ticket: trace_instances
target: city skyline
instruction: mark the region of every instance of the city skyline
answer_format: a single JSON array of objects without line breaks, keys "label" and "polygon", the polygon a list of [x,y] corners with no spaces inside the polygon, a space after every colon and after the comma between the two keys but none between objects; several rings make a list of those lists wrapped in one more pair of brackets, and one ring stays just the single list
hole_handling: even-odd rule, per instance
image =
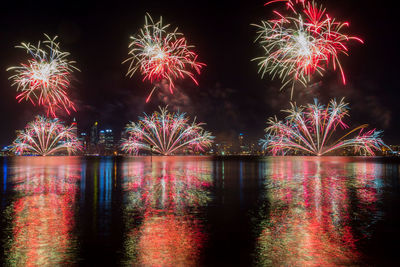
[{"label": "city skyline", "polygon": [[397,245],[400,236],[400,176],[400,137],[398,62],[400,58],[397,11],[393,6],[358,0],[306,0],[204,1],[170,0],[131,1],[21,0],[3,2],[0,20],[0,165],[0,240],[3,245],[0,251],[0,266],[126,266],[398,266],[400,261]]},{"label": "city skyline", "polygon": [[[288,107],[289,90],[278,92],[279,82],[257,76],[257,65],[249,60],[259,53],[259,49],[253,44],[256,31],[249,25],[258,21],[272,10],[268,7],[263,7],[263,0],[250,4],[221,2],[213,4],[196,4],[196,8],[190,3],[182,4],[181,0],[166,3],[154,2],[150,4],[132,3],[134,9],[119,3],[110,7],[100,4],[96,6],[98,14],[107,14],[101,22],[98,17],[90,14],[92,3],[80,4],[79,12],[69,12],[78,6],[72,3],[56,14],[48,12],[54,24],[45,24],[46,19],[40,17],[32,21],[30,13],[31,7],[30,2],[18,9],[20,19],[15,22],[13,31],[2,31],[1,50],[3,54],[2,69],[6,69],[19,54],[13,47],[23,40],[34,42],[45,32],[52,35],[58,35],[63,48],[67,49],[78,62],[77,67],[82,71],[74,73],[71,90],[73,98],[77,103],[77,112],[72,112],[70,118],[76,117],[84,129],[91,126],[94,117],[117,132],[121,131],[128,122],[134,120],[144,112],[150,113],[166,103],[172,108],[186,112],[192,117],[196,116],[199,120],[207,123],[207,129],[223,139],[234,140],[240,132],[246,132],[249,137],[256,140],[262,137],[266,119]],[[382,48],[393,51],[395,42],[382,44],[379,40],[382,32],[389,32],[395,24],[385,22],[383,27],[379,19],[372,21],[368,19],[368,14],[394,19],[385,13],[385,7],[377,7],[380,12],[368,5],[355,2],[328,2],[324,5],[340,19],[349,19],[352,30],[365,40],[365,44],[351,47],[351,58],[344,58],[348,81],[347,85],[337,85],[337,73],[329,72],[325,75],[323,84],[315,85],[315,91],[310,94],[303,90],[297,91],[296,102],[300,104],[310,102],[315,95],[324,100],[334,97],[339,98],[343,96],[352,104],[352,119],[354,125],[368,121],[372,128],[384,129],[384,140],[389,144],[397,144],[398,118],[392,114],[398,111],[396,82],[391,68],[378,68],[378,66],[389,66],[396,61],[397,54],[388,57],[381,54]],[[128,37],[143,23],[144,13],[151,10],[155,18],[160,15],[184,32],[191,32],[188,38],[207,65],[199,79],[199,88],[185,80],[179,84],[178,89],[172,96],[158,92],[149,104],[144,103],[148,93],[148,85],[142,84],[139,77],[129,79],[125,77],[126,67],[120,63],[126,58]],[[14,139],[14,130],[20,129],[38,113],[38,108],[26,103],[17,104],[14,100],[14,91],[4,70],[0,75],[0,84],[3,96],[0,101],[2,113],[8,112],[11,116],[3,117],[0,122],[5,126],[0,135],[0,144],[5,147]],[[1,19],[4,23],[16,14],[15,4],[7,3],[5,8],[11,10]],[[111,38],[99,42],[95,34],[105,29]],[[234,37],[226,31],[221,31],[224,27],[238,29]],[[230,20],[239,10],[243,17],[240,21]],[[234,21],[234,25],[217,24],[225,19]],[[201,28],[192,21],[200,21],[204,24]],[[219,11],[226,9],[233,11],[223,14]],[[96,21],[96,31],[89,30]],[[60,118],[70,122],[66,115]],[[206,20],[203,13],[209,11]],[[133,14],[124,10],[135,10]],[[50,6],[43,6],[45,12]],[[245,52],[237,54],[239,50]]]}]

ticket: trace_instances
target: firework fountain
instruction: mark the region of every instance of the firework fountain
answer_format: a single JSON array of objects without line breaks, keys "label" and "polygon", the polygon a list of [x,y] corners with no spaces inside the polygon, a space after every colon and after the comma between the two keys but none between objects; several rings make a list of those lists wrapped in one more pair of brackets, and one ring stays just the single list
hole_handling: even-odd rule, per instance
[{"label": "firework fountain", "polygon": [[[289,152],[300,151],[307,154],[320,156],[336,150],[347,148],[353,148],[355,152],[365,155],[374,155],[374,150],[380,150],[386,146],[381,138],[381,131],[371,130],[364,130],[368,125],[364,124],[349,131],[334,141],[331,140],[336,136],[337,130],[350,128],[344,123],[343,119],[349,115],[349,106],[343,99],[339,102],[333,100],[326,106],[320,104],[317,100],[312,104],[298,107],[293,103],[291,109],[285,111],[288,115],[283,122],[275,118],[270,118],[267,123],[266,134],[265,138],[260,141],[264,149],[270,151],[275,155],[280,154],[284,155]],[[356,134],[352,139],[348,137]]]},{"label": "firework fountain", "polygon": [[18,131],[17,136],[12,145],[12,151],[19,155],[27,154],[30,155],[38,155],[45,156],[57,153],[68,152],[70,155],[82,149],[80,143],[76,135],[76,126],[65,126],[57,119],[51,119],[41,116],[37,116],[34,121],[28,123],[24,130]]},{"label": "firework fountain", "polygon": [[123,140],[122,149],[126,152],[136,154],[138,154],[140,150],[145,150],[164,155],[170,155],[182,149],[189,149],[197,151],[203,151],[211,145],[213,137],[209,132],[205,131],[202,127],[205,123],[196,123],[195,120],[190,124],[188,118],[185,113],[169,113],[167,108],[160,108],[160,112],[155,112],[150,116],[146,114],[144,117],[139,118],[139,123],[131,122],[126,127],[127,138]]}]

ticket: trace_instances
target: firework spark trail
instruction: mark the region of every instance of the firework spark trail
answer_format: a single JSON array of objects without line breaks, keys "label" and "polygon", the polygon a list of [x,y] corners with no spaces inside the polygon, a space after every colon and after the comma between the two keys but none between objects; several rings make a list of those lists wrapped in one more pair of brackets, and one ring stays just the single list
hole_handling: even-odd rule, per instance
[{"label": "firework spark trail", "polygon": [[192,51],[193,46],[187,44],[186,40],[182,33],[179,33],[177,27],[174,31],[169,31],[170,24],[163,25],[162,16],[156,23],[148,13],[145,17],[145,24],[138,34],[130,37],[131,41],[129,45],[129,58],[122,63],[130,62],[129,68],[127,73],[131,78],[138,69],[143,76],[143,81],[147,80],[151,82],[154,86],[145,102],[150,100],[151,96],[155,89],[161,87],[163,81],[168,82],[171,94],[175,86],[174,81],[180,79],[187,77],[191,78],[196,85],[199,85],[194,75],[195,71],[200,75],[201,68],[206,65],[197,61],[197,54]]},{"label": "firework spark trail", "polygon": [[[300,151],[309,154],[320,156],[336,150],[352,147],[356,153],[367,155],[375,155],[374,151],[381,151],[383,147],[387,147],[381,138],[382,131],[371,130],[363,131],[368,125],[364,124],[348,132],[334,142],[329,142],[338,128],[347,129],[348,127],[343,121],[344,117],[349,116],[349,108],[347,103],[342,99],[339,103],[335,100],[331,100],[328,106],[321,105],[316,99],[314,104],[310,104],[305,107],[298,107],[292,103],[291,109],[285,111],[288,115],[284,121],[279,121],[276,117],[268,119],[265,139],[260,140],[264,150],[270,151],[275,155],[280,154],[284,155],[289,152]],[[347,137],[358,132],[354,138],[344,139]]]},{"label": "firework spark trail", "polygon": [[29,154],[46,156],[61,152],[68,152],[68,154],[75,153],[82,148],[80,143],[76,135],[76,126],[65,127],[58,119],[51,119],[41,116],[37,116],[34,121],[28,123],[24,130],[18,131],[17,136],[11,148],[17,155]]},{"label": "firework spark trail", "polygon": [[155,112],[150,116],[146,115],[140,118],[138,123],[132,122],[126,126],[127,139],[123,139],[122,150],[129,153],[138,154],[140,150],[152,151],[164,155],[170,155],[179,150],[189,148],[196,151],[202,151],[211,146],[212,140],[213,138],[209,132],[206,131],[201,127],[205,124],[193,122],[188,124],[189,118],[185,116],[185,113],[169,113],[167,108],[160,108],[160,112]]},{"label": "firework spark trail", "polygon": [[67,59],[70,53],[61,51],[58,42],[56,42],[57,37],[51,38],[45,34],[46,40],[42,42],[39,41],[37,47],[27,42],[15,47],[23,49],[32,57],[26,63],[22,63],[18,66],[14,66],[7,69],[7,71],[12,71],[15,73],[8,79],[12,80],[12,85],[17,87],[17,91],[21,91],[16,98],[20,103],[23,99],[31,101],[35,105],[43,106],[47,108],[47,114],[56,117],[55,113],[57,109],[62,108],[69,114],[71,109],[75,111],[74,103],[68,97],[67,90],[70,84],[71,74],[73,71],[78,69],[74,67],[75,61],[71,61]]},{"label": "firework spark trail", "polygon": [[312,2],[302,1],[270,1],[266,5],[278,2],[286,2],[287,8],[293,14],[290,16],[285,16],[275,10],[274,13],[277,18],[261,22],[261,25],[254,25],[259,29],[256,40],[264,50],[264,55],[253,60],[258,61],[259,72],[263,78],[266,73],[272,76],[272,80],[277,76],[282,82],[282,89],[289,84],[292,83],[292,94],[294,88],[295,82],[300,82],[305,88],[311,80],[314,74],[318,73],[321,77],[331,63],[335,71],[338,68],[341,74],[343,84],[347,83],[339,57],[342,54],[348,55],[347,41],[356,40],[363,43],[360,38],[346,35],[342,33],[343,29],[348,26],[347,22],[338,22],[326,13],[326,9]]}]

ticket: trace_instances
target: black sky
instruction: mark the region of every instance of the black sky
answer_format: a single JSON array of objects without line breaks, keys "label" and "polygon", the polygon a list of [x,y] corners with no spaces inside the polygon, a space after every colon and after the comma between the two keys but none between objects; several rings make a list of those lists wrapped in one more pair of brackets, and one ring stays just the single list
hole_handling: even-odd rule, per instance
[{"label": "black sky", "polygon": [[[87,130],[94,121],[99,121],[101,128],[110,127],[119,132],[128,121],[134,120],[144,112],[150,113],[160,105],[169,104],[171,109],[179,109],[207,123],[207,129],[222,139],[234,138],[241,131],[253,139],[262,137],[266,119],[276,114],[282,117],[280,110],[289,107],[289,92],[279,92],[280,83],[265,77],[262,81],[257,72],[256,63],[249,61],[263,52],[253,42],[256,32],[250,24],[270,17],[272,8],[263,6],[265,1],[150,1],[10,1],[2,3],[0,19],[0,120],[1,124],[0,145],[4,146],[12,142],[15,135],[14,131],[21,128],[37,114],[42,114],[43,110],[28,103],[16,103],[15,98],[15,88],[11,87],[6,68],[16,64],[25,57],[23,51],[13,47],[22,41],[34,43],[43,38],[43,33],[59,36],[62,49],[70,52],[81,72],[76,74],[71,90],[72,98],[77,104],[78,112],[62,118],[68,121],[73,117],[77,118],[80,130]],[[301,104],[311,101],[314,96],[326,101],[332,97],[345,97],[352,106],[350,124],[368,123],[374,128],[384,129],[386,143],[400,143],[397,133],[400,129],[400,120],[397,116],[399,109],[399,28],[398,11],[387,3],[360,1],[330,0],[332,1],[317,1],[326,6],[332,16],[341,21],[350,21],[349,33],[359,36],[365,41],[364,46],[355,42],[350,45],[350,56],[341,59],[347,75],[348,85],[342,86],[338,73],[328,72],[312,93],[299,89],[295,95],[295,100]],[[189,43],[195,45],[200,61],[207,64],[199,78],[200,87],[196,87],[188,80],[178,83],[178,92],[172,96],[156,95],[149,104],[143,103],[152,85],[142,82],[139,73],[130,79],[125,76],[127,65],[120,64],[127,57],[129,36],[136,33],[143,24],[146,11],[156,18],[162,15],[165,21],[184,33]]]}]

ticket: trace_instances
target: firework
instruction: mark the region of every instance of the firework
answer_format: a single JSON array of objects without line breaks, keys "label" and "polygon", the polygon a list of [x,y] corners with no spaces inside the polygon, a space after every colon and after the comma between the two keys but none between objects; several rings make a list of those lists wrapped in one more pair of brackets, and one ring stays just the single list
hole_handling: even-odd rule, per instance
[{"label": "firework", "polygon": [[31,56],[26,62],[19,65],[8,68],[7,71],[12,71],[14,74],[8,79],[12,80],[12,85],[17,87],[17,91],[20,91],[16,98],[20,102],[25,99],[30,101],[35,105],[44,106],[47,110],[47,115],[51,114],[54,118],[56,110],[60,108],[65,110],[69,115],[70,109],[75,110],[73,102],[68,98],[67,90],[70,84],[71,74],[74,70],[79,70],[72,65],[76,62],[68,60],[69,53],[60,51],[59,42],[56,42],[57,37],[51,38],[45,34],[46,40],[42,42],[38,42],[37,46],[27,43],[22,43],[17,47],[25,50]]},{"label": "firework", "polygon": [[189,118],[185,116],[185,113],[169,113],[167,108],[160,108],[160,112],[155,112],[149,117],[146,113],[144,117],[139,118],[139,122],[136,123],[132,122],[127,125],[126,128],[127,139],[123,139],[122,149],[126,152],[136,154],[141,150],[145,150],[165,155],[170,155],[179,150],[188,149],[196,151],[203,151],[211,145],[213,137],[209,132],[205,131],[202,127],[205,123],[196,123],[195,119],[190,125]]},{"label": "firework", "polygon": [[68,152],[68,154],[74,153],[82,149],[76,134],[76,126],[65,127],[58,119],[51,119],[41,116],[37,116],[34,121],[28,123],[24,130],[18,131],[17,137],[13,143],[12,147],[12,151],[19,155],[25,154],[32,155],[40,155],[45,156],[57,153]]},{"label": "firework", "polygon": [[[288,152],[299,151],[308,154],[320,156],[339,149],[349,148],[353,148],[356,153],[367,155],[374,155],[374,150],[380,151],[383,147],[387,147],[381,139],[381,131],[371,130],[366,131],[365,129],[368,125],[364,124],[347,132],[341,137],[332,142],[331,141],[335,136],[337,129],[348,129],[348,127],[343,121],[344,117],[349,116],[349,108],[347,103],[342,99],[339,103],[335,100],[331,100],[328,106],[321,105],[316,99],[314,104],[310,104],[305,107],[298,107],[292,103],[291,109],[285,111],[289,114],[284,121],[279,121],[276,117],[269,119],[265,138],[259,142],[263,145],[263,149],[271,151],[275,155],[280,154],[284,155]],[[357,132],[359,133],[353,138],[345,139]]]},{"label": "firework", "polygon": [[131,41],[129,45],[129,58],[124,62],[131,62],[127,74],[131,77],[138,69],[143,76],[143,81],[147,80],[151,82],[154,86],[146,101],[147,103],[155,89],[161,87],[163,83],[168,83],[170,92],[173,93],[174,81],[180,79],[187,77],[191,78],[197,86],[198,83],[194,76],[196,71],[199,75],[201,68],[206,65],[197,61],[197,54],[192,51],[193,46],[188,45],[182,33],[179,33],[177,28],[171,32],[169,28],[170,24],[163,25],[162,17],[155,23],[148,13],[145,17],[145,24],[138,34],[130,37]]},{"label": "firework", "polygon": [[[264,50],[264,56],[253,59],[259,64],[259,71],[262,77],[267,73],[272,76],[273,80],[276,76],[282,81],[282,85],[281,89],[291,83],[292,94],[295,82],[299,82],[306,87],[316,72],[321,77],[331,63],[334,70],[339,69],[341,74],[343,84],[347,83],[339,57],[342,54],[348,55],[347,43],[351,40],[356,40],[362,43],[363,41],[359,38],[346,35],[341,31],[348,26],[347,22],[342,23],[337,21],[326,13],[326,9],[312,2],[302,1],[273,1],[266,4],[277,2],[286,2],[287,8],[292,14],[291,16],[285,16],[275,10],[274,13],[277,18],[261,22],[261,25],[255,25],[259,30],[256,40]],[[297,8],[302,11],[297,11]]]}]

